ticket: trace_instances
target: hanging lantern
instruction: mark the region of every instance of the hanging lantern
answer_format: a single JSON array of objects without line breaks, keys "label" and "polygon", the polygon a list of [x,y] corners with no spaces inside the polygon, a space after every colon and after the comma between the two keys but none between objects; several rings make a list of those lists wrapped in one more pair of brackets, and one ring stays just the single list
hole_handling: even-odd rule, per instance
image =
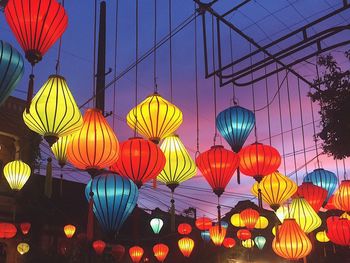
[{"label": "hanging lantern", "polygon": [[350,212],[350,180],[343,180],[339,186],[338,191],[337,189],[338,195],[338,200],[341,210],[342,210],[346,212]]},{"label": "hanging lantern", "polygon": [[104,174],[95,177],[94,179],[90,180],[85,189],[85,194],[88,201],[90,198],[90,192],[93,192],[93,210],[100,224],[105,232],[117,232],[131,213],[136,205],[138,197],[138,188],[132,181],[116,174]]},{"label": "hanging lantern", "polygon": [[350,215],[346,212],[344,212],[340,217],[340,218],[344,218],[350,220]]},{"label": "hanging lantern", "polygon": [[320,208],[321,208],[327,197],[327,190],[323,189],[323,188],[313,184],[314,183],[308,182],[303,182],[298,188],[296,195],[304,198],[312,207],[315,211],[316,212],[318,212]]},{"label": "hanging lantern", "polygon": [[0,238],[6,239],[10,239],[16,236],[17,232],[17,229],[14,224],[8,223],[0,223]]},{"label": "hanging lantern", "polygon": [[67,238],[69,239],[73,237],[75,233],[76,229],[77,228],[73,225],[69,224],[65,226],[64,227],[64,232]]},{"label": "hanging lantern", "polygon": [[106,247],[106,243],[104,241],[100,240],[95,240],[97,241],[94,241],[92,245],[97,255],[102,255]]},{"label": "hanging lantern", "polygon": [[29,244],[24,242],[22,242],[17,245],[17,250],[19,254],[23,255],[29,252],[30,248]]},{"label": "hanging lantern", "polygon": [[198,229],[202,231],[208,230],[212,227],[212,223],[211,219],[208,218],[203,216],[204,217],[201,217],[197,219],[196,218],[195,224]]},{"label": "hanging lantern", "polygon": [[249,208],[240,212],[240,217],[244,224],[247,228],[248,229],[254,229],[255,226],[257,222],[260,215],[259,212],[251,208]]},{"label": "hanging lantern", "polygon": [[240,216],[240,214],[234,214],[232,215],[230,220],[232,225],[236,227],[245,227],[245,225],[243,221]]},{"label": "hanging lantern", "polygon": [[0,106],[9,96],[16,87],[20,81],[23,75],[24,71],[24,62],[22,57],[20,53],[13,47],[8,43],[4,41],[0,40]]},{"label": "hanging lantern", "polygon": [[238,239],[242,240],[242,241],[250,239],[251,237],[252,236],[250,231],[246,229],[241,229],[237,231],[237,235]]},{"label": "hanging lantern", "polygon": [[19,160],[15,160],[6,164],[3,169],[3,173],[11,189],[17,191],[21,190],[29,178],[31,174],[31,168],[25,163]]},{"label": "hanging lantern", "polygon": [[215,246],[221,246],[226,235],[227,229],[223,227],[218,226],[220,225],[216,225],[212,227],[211,227],[209,231],[211,239]]},{"label": "hanging lantern", "polygon": [[191,225],[190,225],[186,223],[181,223],[183,224],[179,224],[178,227],[178,233],[182,235],[188,235],[192,232],[192,228]]},{"label": "hanging lantern", "polygon": [[27,235],[29,232],[31,227],[31,223],[27,222],[23,222],[25,223],[21,223],[20,226],[21,231],[23,235]]},{"label": "hanging lantern", "polygon": [[350,222],[349,220],[344,218],[340,218],[336,216],[332,216],[326,219],[328,232],[327,233],[328,238],[335,244],[342,246],[349,246],[350,244]]},{"label": "hanging lantern", "polygon": [[138,133],[157,144],[162,139],[176,131],[181,124],[183,120],[182,112],[174,105],[160,96],[157,92],[148,97],[129,112],[126,118],[128,124],[130,128],[134,130],[136,129]]},{"label": "hanging lantern", "polygon": [[257,229],[266,229],[269,224],[269,222],[267,218],[263,216],[259,216],[257,223],[256,223],[254,228]]},{"label": "hanging lantern", "polygon": [[330,240],[327,235],[326,232],[327,231],[322,230],[324,231],[321,231],[317,232],[316,237],[317,241],[319,241],[321,243],[326,243],[330,241]]},{"label": "hanging lantern", "polygon": [[82,128],[74,134],[68,144],[67,153],[68,160],[78,169],[87,170],[92,176],[96,175],[97,171],[110,166],[119,158],[119,143],[112,129],[102,114],[100,110],[96,109],[88,109],[84,115]]},{"label": "hanging lantern", "polygon": [[155,234],[159,234],[163,226],[163,220],[159,218],[154,218],[150,221],[150,225],[154,233]]},{"label": "hanging lantern", "polygon": [[236,242],[233,238],[227,237],[226,237],[223,242],[223,246],[227,248],[233,248],[235,246]]},{"label": "hanging lantern", "polygon": [[210,239],[210,234],[208,230],[204,230],[206,231],[201,231],[201,237],[206,243],[210,242],[211,238]]},{"label": "hanging lantern", "polygon": [[261,183],[255,183],[251,189],[251,191],[254,195],[258,197],[259,193],[259,188],[261,191],[262,200],[266,203],[275,211],[284,203],[290,198],[291,198],[298,188],[295,182],[286,176],[278,172],[274,172],[262,178]]},{"label": "hanging lantern", "polygon": [[114,258],[117,262],[120,262],[122,259],[125,253],[125,247],[123,245],[117,244],[118,245],[113,245],[111,251],[111,253]]},{"label": "hanging lantern", "polygon": [[299,197],[295,198],[294,198],[291,204],[290,209],[290,217],[295,219],[301,228],[305,233],[309,233],[316,229],[321,225],[322,221],[320,218],[311,206],[304,198]]},{"label": "hanging lantern", "polygon": [[189,258],[194,248],[194,242],[191,238],[185,237],[183,238],[181,238],[178,242],[178,246],[181,252],[185,257]]},{"label": "hanging lantern", "polygon": [[160,262],[164,262],[169,252],[169,247],[166,245],[161,243],[153,246],[153,251],[154,255],[157,259]]},{"label": "hanging lantern", "polygon": [[243,240],[242,242],[242,246],[249,249],[250,248],[254,247],[255,244],[253,240],[251,239],[246,239],[248,240]]},{"label": "hanging lantern", "polygon": [[309,239],[294,219],[288,219],[285,219],[280,228],[277,236],[273,239],[272,246],[274,252],[279,256],[284,258],[288,260],[297,260],[305,257],[310,254],[312,249],[312,245]]},{"label": "hanging lantern", "polygon": [[129,251],[130,258],[131,258],[133,263],[139,263],[141,260],[144,253],[144,252],[143,248],[142,248],[138,246],[134,246],[130,248]]},{"label": "hanging lantern", "polygon": [[61,168],[62,168],[66,165],[67,159],[67,148],[71,135],[67,135],[69,136],[60,137],[51,147],[51,149],[57,161]]},{"label": "hanging lantern", "polygon": [[283,223],[283,222],[286,217],[290,217],[290,212],[288,206],[289,205],[285,205],[281,206],[277,209],[275,213],[280,222]]},{"label": "hanging lantern", "polygon": [[266,242],[266,238],[263,236],[256,236],[254,239],[255,244],[258,248],[258,249],[262,250],[264,247]]},{"label": "hanging lantern", "polygon": [[135,137],[128,140],[120,144],[120,156],[118,160],[110,167],[111,170],[116,172],[132,180],[139,188],[146,182],[157,177],[162,170],[165,164],[166,160],[164,155],[162,151],[154,144],[146,140],[139,137]]},{"label": "hanging lantern", "polygon": [[341,210],[340,204],[339,201],[339,192],[338,190],[334,192],[334,193],[329,199],[327,203],[324,207],[326,210]]},{"label": "hanging lantern", "polygon": [[323,189],[327,190],[328,194],[327,193],[326,203],[334,192],[337,186],[338,182],[337,176],[332,172],[319,168],[320,169],[315,169],[313,172],[309,173],[304,177],[303,181],[306,182],[312,182],[313,184],[323,188]]},{"label": "hanging lantern", "polygon": [[220,225],[222,226],[220,227],[227,229],[229,225],[226,221],[222,221],[222,219],[219,224],[219,222],[215,223],[215,226]]}]

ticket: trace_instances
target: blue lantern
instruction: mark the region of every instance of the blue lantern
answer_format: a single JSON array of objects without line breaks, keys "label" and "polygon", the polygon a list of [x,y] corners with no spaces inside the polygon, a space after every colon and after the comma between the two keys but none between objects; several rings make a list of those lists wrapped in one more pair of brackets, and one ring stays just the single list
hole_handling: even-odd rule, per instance
[{"label": "blue lantern", "polygon": [[313,172],[307,174],[303,180],[305,182],[310,182],[328,191],[327,197],[325,201],[325,203],[327,203],[330,197],[331,197],[335,190],[337,186],[338,181],[337,177],[333,172],[319,168],[312,171]]},{"label": "blue lantern", "polygon": [[254,240],[255,244],[258,248],[258,249],[262,250],[264,247],[266,242],[266,238],[263,236],[256,236]]},{"label": "blue lantern", "polygon": [[207,243],[211,242],[209,241],[211,240],[209,231],[201,231],[201,238]]},{"label": "blue lantern", "polygon": [[[226,221],[221,221],[221,226],[222,228],[226,228],[227,229],[229,225]],[[219,223],[218,222],[214,225],[218,225]]]},{"label": "blue lantern", "polygon": [[89,195],[92,190],[93,194],[93,203],[94,201],[93,210],[95,215],[100,224],[106,232],[114,232],[119,230],[136,205],[138,197],[138,188],[132,181],[116,174],[104,174],[95,177],[94,179],[90,180],[85,189],[85,193],[87,200],[91,199]]},{"label": "blue lantern", "polygon": [[234,152],[238,153],[242,147],[254,126],[255,122],[255,117],[253,112],[249,110],[239,106],[235,105],[220,112],[216,118],[216,126],[220,133],[231,147]]},{"label": "blue lantern", "polygon": [[23,58],[19,52],[9,44],[7,42],[0,40],[0,105],[5,101],[17,85],[21,79],[23,75],[24,71],[24,63]]}]

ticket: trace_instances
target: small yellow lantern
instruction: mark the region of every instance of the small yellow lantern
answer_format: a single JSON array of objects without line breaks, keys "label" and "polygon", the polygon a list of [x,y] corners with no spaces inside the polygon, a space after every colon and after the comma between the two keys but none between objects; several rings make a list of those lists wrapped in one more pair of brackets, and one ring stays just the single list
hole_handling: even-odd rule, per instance
[{"label": "small yellow lantern", "polygon": [[246,248],[252,248],[255,244],[253,240],[252,239],[249,239],[242,241],[242,246]]},{"label": "small yellow lantern", "polygon": [[240,215],[239,213],[235,214],[232,215],[230,220],[232,225],[236,227],[245,227],[245,225],[243,221],[241,220]]},{"label": "small yellow lantern", "polygon": [[17,247],[17,250],[19,254],[23,255],[29,252],[30,248],[29,244],[24,242],[20,243],[19,243]]},{"label": "small yellow lantern", "polygon": [[330,240],[327,235],[326,232],[327,231],[319,231],[318,233],[317,231],[316,238],[317,240],[322,243],[326,243],[330,241]]},{"label": "small yellow lantern", "polygon": [[76,229],[77,228],[73,225],[69,224],[65,226],[64,227],[64,232],[66,236],[68,239],[72,238],[75,233]]},{"label": "small yellow lantern", "polygon": [[12,190],[18,191],[21,190],[29,178],[31,174],[31,168],[25,163],[19,160],[15,160],[6,164],[3,170],[4,175]]},{"label": "small yellow lantern", "polygon": [[60,137],[51,147],[51,149],[57,161],[61,168],[63,168],[65,165],[67,161],[67,148],[71,135],[67,135],[69,136]]},{"label": "small yellow lantern", "polygon": [[263,229],[267,228],[267,227],[269,223],[268,219],[267,218],[263,216],[259,216],[257,223],[255,225],[255,229]]}]

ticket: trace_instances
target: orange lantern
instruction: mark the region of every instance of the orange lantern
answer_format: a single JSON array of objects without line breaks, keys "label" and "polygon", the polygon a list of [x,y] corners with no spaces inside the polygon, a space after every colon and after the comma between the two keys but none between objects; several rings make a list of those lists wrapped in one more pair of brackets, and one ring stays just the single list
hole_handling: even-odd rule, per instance
[{"label": "orange lantern", "polygon": [[31,227],[31,223],[27,222],[23,222],[25,223],[21,223],[20,226],[21,230],[23,234],[23,235],[27,235],[28,234]]},{"label": "orange lantern", "polygon": [[233,238],[226,237],[223,242],[223,246],[227,248],[233,248],[235,246],[236,242]]},{"label": "orange lantern", "polygon": [[340,192],[336,191],[334,193],[329,199],[327,203],[324,207],[326,210],[341,210],[339,200],[339,193]]},{"label": "orange lantern", "polygon": [[246,229],[241,229],[237,231],[237,237],[241,240],[243,241],[246,240],[250,239],[251,237],[252,236],[250,231]]},{"label": "orange lantern", "polygon": [[103,241],[101,240],[98,240],[94,241],[92,245],[96,253],[96,254],[101,255],[102,255],[105,249],[106,245],[107,244]]},{"label": "orange lantern", "polygon": [[212,226],[212,222],[211,219],[208,218],[203,216],[203,217],[197,219],[195,222],[196,227],[200,230],[203,231],[209,230]]},{"label": "orange lantern", "polygon": [[186,223],[181,223],[183,224],[179,224],[178,229],[178,233],[182,235],[187,235],[191,233],[192,229],[191,225],[190,225]]},{"label": "orange lantern", "polygon": [[159,262],[164,262],[164,261],[167,256],[169,251],[169,247],[167,245],[160,243],[161,244],[157,244],[154,246],[153,247],[154,256],[156,257]]},{"label": "orange lantern", "polygon": [[350,180],[343,180],[339,186],[338,191],[337,189],[338,195],[338,200],[341,210],[342,210],[346,212],[350,212]]},{"label": "orange lantern", "polygon": [[10,239],[16,236],[17,230],[17,229],[14,224],[8,223],[0,223],[0,238],[6,239]]},{"label": "orange lantern", "polygon": [[214,225],[216,226],[212,226],[209,231],[211,240],[213,241],[214,245],[219,246],[221,246],[223,242],[226,235],[227,229],[219,225]]},{"label": "orange lantern", "polygon": [[272,243],[272,247],[275,253],[280,256],[288,260],[297,260],[305,257],[310,253],[312,249],[312,245],[309,239],[294,219],[286,218],[280,227],[278,232]]},{"label": "orange lantern", "polygon": [[254,229],[255,226],[258,220],[260,215],[259,212],[251,208],[249,208],[240,212],[240,217],[243,222],[248,229]]},{"label": "orange lantern", "polygon": [[180,250],[185,257],[189,258],[193,250],[194,246],[194,242],[191,238],[185,237],[183,238],[181,238],[178,242],[178,246]]},{"label": "orange lantern", "polygon": [[140,262],[142,257],[144,253],[144,252],[143,248],[142,248],[138,246],[134,246],[130,248],[129,251],[130,258],[131,258],[133,263],[138,263]]},{"label": "orange lantern", "polygon": [[69,224],[65,226],[64,227],[64,232],[66,236],[68,239],[72,238],[75,233],[76,229],[77,228],[73,225]]}]

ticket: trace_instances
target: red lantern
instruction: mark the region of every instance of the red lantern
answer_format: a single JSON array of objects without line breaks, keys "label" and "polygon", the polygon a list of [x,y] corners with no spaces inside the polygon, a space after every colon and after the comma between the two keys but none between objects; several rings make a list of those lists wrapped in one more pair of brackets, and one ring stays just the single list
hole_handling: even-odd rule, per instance
[{"label": "red lantern", "polygon": [[324,188],[317,186],[310,182],[303,182],[298,188],[296,195],[300,197],[304,197],[304,198],[312,207],[315,211],[317,213],[326,199],[328,192]]},{"label": "red lantern", "polygon": [[339,186],[338,191],[337,189],[338,195],[338,200],[341,210],[342,210],[346,212],[350,212],[350,180],[343,180]]},{"label": "red lantern", "polygon": [[181,223],[183,224],[179,224],[178,229],[178,233],[182,235],[187,235],[191,233],[192,229],[191,225],[190,225],[186,223]]},{"label": "red lantern", "polygon": [[221,227],[218,225],[214,225],[216,226],[212,226],[209,231],[211,240],[213,241],[214,245],[219,246],[223,243],[225,236],[226,236],[227,228]]},{"label": "red lantern", "polygon": [[243,222],[247,229],[254,229],[256,224],[258,220],[260,215],[259,212],[251,208],[249,208],[240,212],[240,218]]},{"label": "red lantern", "polygon": [[324,207],[325,209],[330,210],[341,210],[338,195],[339,197],[339,195],[338,191],[335,191],[334,193],[329,199],[327,203]]},{"label": "red lantern", "polygon": [[164,261],[167,256],[169,251],[169,247],[167,245],[160,243],[161,244],[157,244],[154,246],[153,247],[154,256],[156,257],[159,262],[164,262]]},{"label": "red lantern", "polygon": [[237,235],[238,239],[243,240],[241,241],[247,240],[251,238],[251,232],[249,230],[245,229],[241,229],[237,231]]},{"label": "red lantern", "polygon": [[101,240],[98,240],[94,241],[92,245],[96,253],[96,254],[101,255],[102,255],[105,249],[106,245],[107,244],[103,241]]},{"label": "red lantern", "polygon": [[149,141],[139,137],[134,137],[136,138],[131,138],[121,144],[120,156],[116,163],[113,164],[110,168],[111,170],[116,172],[123,176],[127,177],[133,181],[139,188],[146,182],[157,177],[164,167],[166,162],[165,156],[161,150],[153,143]]},{"label": "red lantern", "polygon": [[202,218],[198,218],[195,222],[196,227],[200,230],[203,231],[209,230],[212,226],[212,222],[211,219],[210,219],[206,217],[200,217]]},{"label": "red lantern", "polygon": [[134,246],[129,249],[129,254],[133,262],[134,263],[138,263],[140,262],[142,257],[144,253],[144,252],[143,248],[142,248],[138,246]]},{"label": "red lantern", "polygon": [[121,261],[125,253],[125,247],[121,245],[117,244],[118,245],[113,245],[111,251],[111,253],[114,258],[117,262]]},{"label": "red lantern", "polygon": [[340,218],[336,216],[332,216],[326,219],[326,221],[328,230],[327,235],[330,240],[334,243],[338,245],[345,246],[349,246],[350,244],[350,222],[348,219],[344,218]]},{"label": "red lantern", "polygon": [[223,242],[223,246],[227,248],[233,248],[235,246],[236,242],[233,238],[226,237]]},{"label": "red lantern", "polygon": [[16,236],[17,230],[17,229],[14,224],[8,223],[0,223],[0,238],[6,239],[10,239]]},{"label": "red lantern", "polygon": [[23,235],[27,235],[29,232],[31,227],[31,223],[27,222],[23,222],[25,223],[21,223],[20,226],[21,230],[23,234]]},{"label": "red lantern", "polygon": [[191,238],[185,237],[178,241],[178,246],[181,252],[185,257],[189,258],[193,250],[194,246],[194,242]]}]

